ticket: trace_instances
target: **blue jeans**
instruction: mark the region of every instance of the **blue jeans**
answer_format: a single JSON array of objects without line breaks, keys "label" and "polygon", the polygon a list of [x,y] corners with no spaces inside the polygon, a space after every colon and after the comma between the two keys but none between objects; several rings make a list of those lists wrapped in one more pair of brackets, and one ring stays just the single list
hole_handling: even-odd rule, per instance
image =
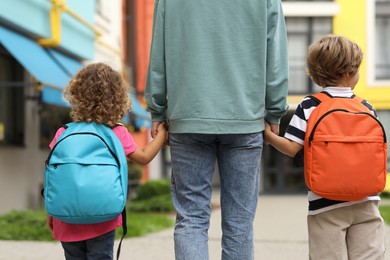
[{"label": "blue jeans", "polygon": [[90,239],[82,241],[72,242],[62,242],[62,246],[64,250],[66,260],[113,260],[113,251],[115,235],[115,230],[113,230],[100,236]]},{"label": "blue jeans", "polygon": [[209,260],[208,249],[208,233],[211,211],[212,180],[216,162],[217,160],[220,177],[221,195],[222,229],[222,259],[247,260],[253,259],[253,224],[259,193],[259,179],[263,141],[262,133],[255,133],[251,134],[227,134],[223,135],[203,134],[170,134],[170,146],[172,166],[172,199],[177,212],[174,236],[176,260]]}]

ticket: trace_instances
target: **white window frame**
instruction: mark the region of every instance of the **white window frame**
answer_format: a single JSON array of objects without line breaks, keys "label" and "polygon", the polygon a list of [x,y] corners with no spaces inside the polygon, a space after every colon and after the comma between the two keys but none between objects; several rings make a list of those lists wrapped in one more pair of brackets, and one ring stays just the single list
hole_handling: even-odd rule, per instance
[{"label": "white window frame", "polygon": [[375,0],[367,0],[366,3],[367,26],[366,30],[367,34],[367,48],[366,52],[367,70],[366,68],[367,74],[367,81],[368,87],[388,87],[390,84],[390,78],[385,80],[380,80],[376,79],[375,72],[375,66],[376,62],[375,53],[375,42],[376,28],[375,24],[376,14],[375,6],[376,2]]},{"label": "white window frame", "polygon": [[[331,18],[335,16],[340,13],[340,8],[339,4],[335,2],[323,1],[314,2],[302,1],[283,1],[282,3],[284,15],[287,18]],[[305,94],[312,90],[313,84],[309,79],[310,83],[309,82],[307,86],[306,92],[302,93],[298,90],[294,89],[289,95],[298,95]],[[303,63],[305,61],[303,57]]]},{"label": "white window frame", "polygon": [[333,16],[337,15],[340,11],[340,7],[338,3],[334,2],[321,1],[317,2],[298,1],[294,2],[282,2],[283,10],[285,16],[288,17],[326,17]]}]

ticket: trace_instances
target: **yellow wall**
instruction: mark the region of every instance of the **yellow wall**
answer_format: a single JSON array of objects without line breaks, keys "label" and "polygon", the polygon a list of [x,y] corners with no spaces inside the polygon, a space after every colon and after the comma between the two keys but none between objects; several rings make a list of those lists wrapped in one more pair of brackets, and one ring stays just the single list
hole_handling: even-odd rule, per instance
[{"label": "yellow wall", "polygon": [[[366,1],[374,1],[372,0],[353,0],[353,4],[351,0],[336,0],[340,6],[340,13],[334,17],[333,24],[333,33],[343,35],[355,41],[362,49],[365,56],[360,69],[360,79],[355,89],[355,93],[366,99],[378,110],[382,109],[386,110],[390,109],[390,86],[377,86],[373,85],[369,86],[367,76],[367,47],[368,31],[371,28],[367,28],[367,6]],[[390,192],[390,181],[387,181],[385,190]],[[390,180],[390,174],[388,174],[387,179]]]},{"label": "yellow wall", "polygon": [[360,69],[360,79],[355,89],[355,93],[366,99],[378,110],[382,109],[386,110],[390,109],[390,86],[374,86],[376,85],[369,86],[367,78],[367,42],[368,36],[367,32],[371,29],[367,27],[367,6],[366,1],[374,1],[372,0],[353,0],[353,4],[351,0],[336,0],[340,7],[340,11],[338,15],[334,17],[333,24],[334,22],[334,33],[337,34],[343,35],[355,41],[363,50],[365,57]]}]

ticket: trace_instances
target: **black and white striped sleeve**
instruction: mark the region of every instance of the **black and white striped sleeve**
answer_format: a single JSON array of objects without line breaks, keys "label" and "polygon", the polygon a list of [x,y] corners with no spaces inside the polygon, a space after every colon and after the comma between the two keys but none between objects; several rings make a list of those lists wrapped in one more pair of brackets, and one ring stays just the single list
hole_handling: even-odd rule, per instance
[{"label": "black and white striped sleeve", "polygon": [[304,146],[304,142],[307,125],[307,121],[312,111],[318,106],[318,102],[310,97],[306,97],[298,106],[286,130],[285,136],[286,138],[298,143]]}]

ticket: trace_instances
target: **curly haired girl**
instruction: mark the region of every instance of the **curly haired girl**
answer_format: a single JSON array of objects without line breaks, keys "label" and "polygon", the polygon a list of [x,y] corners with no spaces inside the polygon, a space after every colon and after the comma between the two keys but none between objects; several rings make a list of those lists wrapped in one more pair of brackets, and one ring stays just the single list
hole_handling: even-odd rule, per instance
[{"label": "curly haired girl", "polygon": [[[71,105],[72,109],[70,115],[74,122],[94,122],[104,124],[110,127],[120,140],[124,148],[125,153],[130,160],[143,165],[149,163],[157,154],[166,142],[166,137],[167,133],[164,126],[160,127],[157,134],[152,141],[143,148],[139,148],[131,135],[125,127],[119,122],[131,108],[131,99],[129,98],[128,87],[120,74],[109,66],[103,63],[94,63],[86,66],[79,71],[69,83],[64,93],[65,97]],[[64,251],[66,259],[113,259],[113,250],[115,234],[115,229],[122,225],[122,220],[121,215],[116,218],[106,222],[94,224],[72,224],[61,221],[52,217],[48,217],[49,227],[53,233],[53,237],[57,240],[61,241]],[[61,127],[50,144],[51,150],[60,136],[66,129]]]}]

